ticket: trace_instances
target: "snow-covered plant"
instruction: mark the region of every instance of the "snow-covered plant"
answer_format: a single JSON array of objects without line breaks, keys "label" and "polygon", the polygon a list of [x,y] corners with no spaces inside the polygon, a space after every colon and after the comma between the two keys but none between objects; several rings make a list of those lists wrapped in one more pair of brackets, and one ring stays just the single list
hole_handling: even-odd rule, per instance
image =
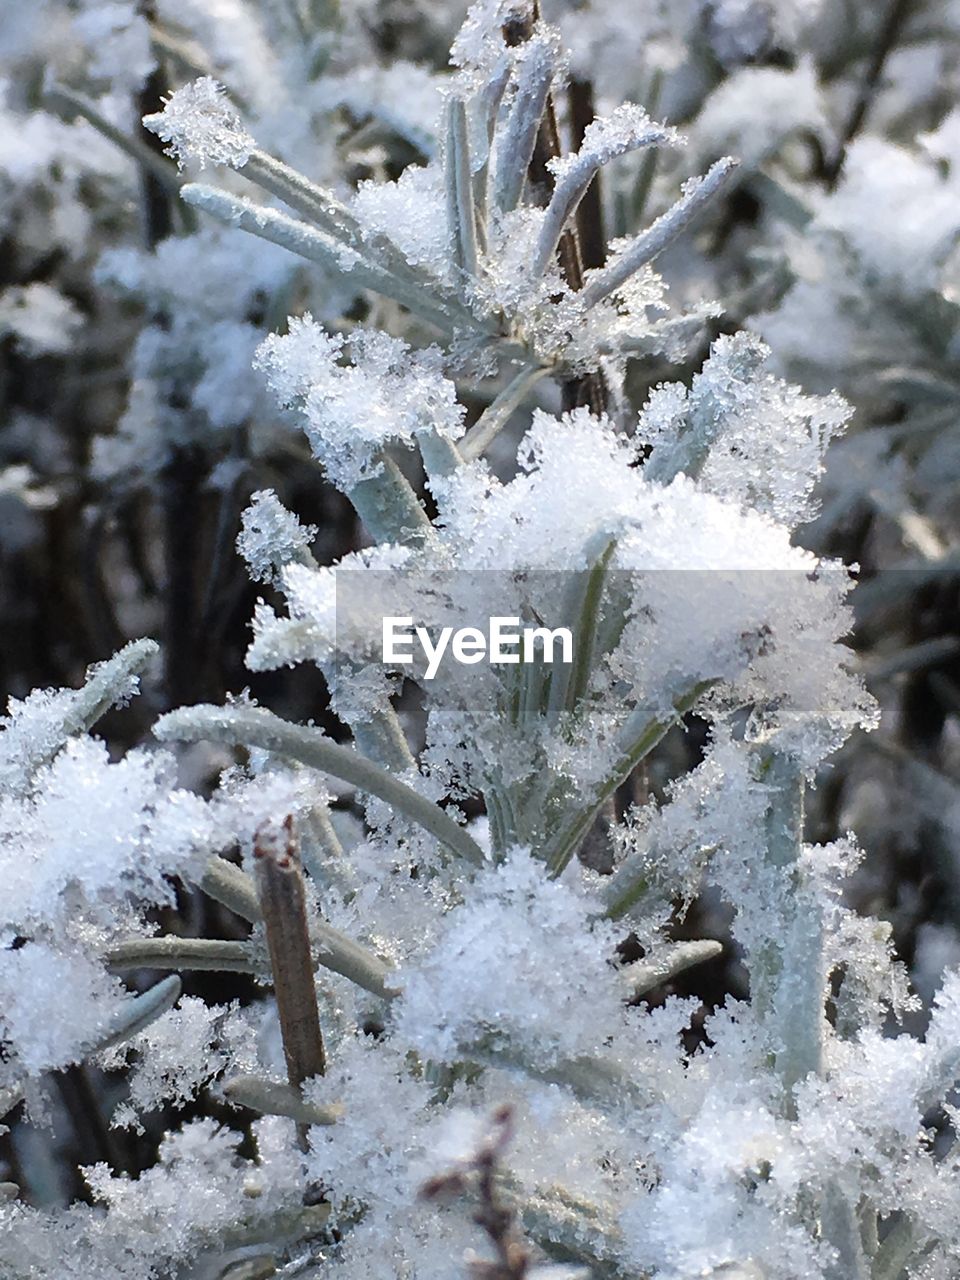
[{"label": "snow-covered plant", "polygon": [[[817,297],[836,322],[845,288],[863,305],[913,298],[918,342],[951,263],[950,174],[849,138],[843,177],[811,212],[774,163],[788,139],[829,135],[809,51],[788,70],[747,65],[772,45],[808,40],[821,5],[759,1],[650,7],[632,26],[608,3],[562,6],[552,26],[532,0],[477,0],[454,39],[450,73],[378,61],[368,0],[345,35],[332,4],[86,4],[50,37],[51,100],[127,150],[177,202],[148,253],[123,245],[99,257],[97,280],[142,307],[118,429],[93,443],[96,482],[167,486],[167,538],[200,492],[178,489],[186,463],[226,491],[249,466],[308,451],[363,524],[363,546],[314,554],[317,535],[267,486],[252,494],[236,544],[260,590],[246,662],[252,677],[308,665],[323,675],[332,714],[303,699],[280,716],[245,691],[219,704],[177,705],[154,723],[154,741],[114,754],[91,730],[136,692],[156,646],[137,641],[90,671],[83,687],[12,698],[0,731],[0,1099],[38,1128],[58,1122],[55,1073],[99,1071],[112,1130],[159,1132],[154,1158],[130,1177],[109,1154],[82,1169],[87,1200],[0,1184],[0,1275],[11,1280],[259,1280],[268,1276],[516,1279],[945,1280],[960,1268],[960,1171],[952,1093],[960,1078],[960,972],[948,972],[917,1035],[900,1025],[918,1006],[884,920],[852,911],[845,893],[863,858],[854,836],[810,841],[804,814],[837,750],[879,720],[849,648],[852,576],[841,560],[803,548],[826,455],[845,429],[863,347],[816,352],[803,280],[738,291],[730,330],[705,341],[730,279],[698,249],[696,232],[728,235],[732,200],[761,196],[805,231],[831,277]],[[123,72],[139,92],[161,44],[191,74],[143,122],[171,159],[65,82]],[[69,297],[35,282],[0,294],[0,322],[20,353],[62,354],[82,329]],[[921,166],[931,212],[922,271],[900,226],[880,242],[857,214],[896,162],[909,209]],[[610,62],[609,91],[628,93],[637,41],[648,51],[642,93],[564,131],[561,103],[595,57]],[[747,979],[708,1006],[681,991],[687,973],[727,950]],[[334,146],[313,150],[314,120],[365,116],[372,136],[348,147],[353,182]],[[524,632],[510,655],[485,663],[479,626],[499,617]],[[183,986],[201,973],[243,977],[242,996],[207,1001]],[[839,368],[808,392],[776,375],[779,361]],[[611,242],[596,244],[601,185],[618,195]],[[752,92],[778,107],[751,132],[740,125]],[[441,6],[425,5],[424,48],[449,21]],[[384,156],[381,128],[415,153],[405,165]],[[698,899],[729,925],[698,932]],[[659,95],[691,128],[657,122]],[[194,688],[179,664],[165,695]],[[72,129],[53,129],[49,167]],[[657,371],[638,397],[637,366]]]}]

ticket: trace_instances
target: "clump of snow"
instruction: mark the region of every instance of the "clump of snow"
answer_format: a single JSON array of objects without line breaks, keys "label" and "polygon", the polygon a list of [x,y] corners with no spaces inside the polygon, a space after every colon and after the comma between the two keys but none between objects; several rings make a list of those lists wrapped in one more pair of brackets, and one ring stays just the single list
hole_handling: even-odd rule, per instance
[{"label": "clump of snow", "polygon": [[644,472],[652,479],[667,479],[681,471],[699,480],[704,489],[735,501],[743,508],[764,512],[790,528],[810,519],[815,512],[812,495],[827,447],[845,426],[851,411],[839,396],[812,397],[763,370],[770,350],[749,333],[718,338],[702,370],[694,376],[689,392],[681,383],[663,384],[653,391],[639,419],[638,436],[653,447]]},{"label": "clump of snow", "polygon": [[76,304],[51,285],[41,282],[34,282],[24,286],[13,286],[0,293],[0,335],[13,334],[18,349],[26,356],[63,355],[73,348],[83,325],[83,317]]},{"label": "clump of snow", "polygon": [[0,1035],[7,1046],[6,1057],[0,1080],[11,1071],[32,1076],[73,1063],[105,1034],[121,1004],[123,989],[118,979],[107,974],[100,962],[78,945],[62,946],[33,940],[16,949],[0,950]]},{"label": "clump of snow", "polygon": [[709,97],[699,118],[696,138],[698,148],[708,155],[733,151],[745,166],[757,166],[778,149],[789,135],[805,131],[826,139],[831,136],[823,93],[818,82],[816,69],[811,59],[803,57],[795,69],[783,70],[773,67],[743,67],[721,83]]},{"label": "clump of snow", "polygon": [[175,778],[175,761],[169,753],[139,749],[112,763],[105,745],[87,737],[69,741],[51,763],[38,771],[32,795],[0,799],[0,857],[6,889],[0,915],[0,929],[9,937],[11,930],[29,931],[39,924],[70,920],[80,903],[100,903],[98,910],[109,915],[110,906],[118,907],[128,893],[157,904],[172,901],[172,890],[167,877],[191,865],[196,853],[186,841],[169,861],[152,857],[154,825],[162,820],[162,811],[177,802],[170,797]]},{"label": "clump of snow", "polygon": [[[455,385],[442,374],[442,353],[435,347],[417,350],[381,331],[357,328],[348,338],[327,335],[309,314],[291,322],[289,336],[270,335],[260,347],[256,361],[281,404],[299,411],[312,446],[334,484],[348,490],[379,469],[378,450],[392,441],[411,443],[420,435],[435,433],[454,441],[463,434],[465,410],[457,401]],[[341,362],[349,354],[350,363]]]},{"label": "clump of snow", "polygon": [[443,280],[449,273],[449,249],[442,173],[436,165],[420,166],[407,166],[395,182],[365,181],[360,184],[352,202],[354,211],[372,240],[382,236],[393,243],[411,265],[428,269],[437,278]]},{"label": "clump of snow", "polygon": [[318,532],[315,525],[301,525],[297,517],[283,507],[273,490],[260,490],[251,495],[251,504],[243,513],[237,547],[247,564],[252,578],[262,582],[275,582],[281,569],[292,561],[296,561],[309,547]]},{"label": "clump of snow", "polygon": [[960,234],[960,213],[955,182],[947,181],[928,158],[877,137],[855,139],[848,150],[842,180],[832,196],[822,202],[814,229],[844,237],[865,271],[890,281],[912,296],[936,283],[946,257]]},{"label": "clump of snow", "polygon": [[448,914],[439,940],[427,955],[406,965],[398,974],[403,993],[396,1017],[396,1036],[432,1060],[450,1063],[472,1046],[509,1053],[512,1046],[521,1045],[541,1067],[590,1053],[604,1037],[616,1031],[622,1019],[619,988],[610,962],[616,940],[612,925],[587,925],[592,904],[570,884],[545,879],[543,868],[526,850],[516,850],[496,869],[485,873],[468,889],[466,902]]},{"label": "clump of snow", "polygon": [[163,111],[144,116],[143,124],[168,145],[167,152],[176,158],[181,169],[186,159],[197,159],[202,169],[208,162],[240,168],[247,162],[255,145],[254,140],[227,99],[224,87],[210,76],[203,76],[171,93],[165,100]]}]

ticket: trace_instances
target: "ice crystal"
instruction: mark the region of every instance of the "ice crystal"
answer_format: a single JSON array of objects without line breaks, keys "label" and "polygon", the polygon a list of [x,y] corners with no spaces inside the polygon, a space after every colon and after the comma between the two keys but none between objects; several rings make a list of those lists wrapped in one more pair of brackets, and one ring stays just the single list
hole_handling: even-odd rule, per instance
[{"label": "ice crystal", "polygon": [[[347,490],[380,469],[379,450],[392,441],[411,443],[420,435],[433,433],[455,441],[464,431],[464,409],[457,402],[454,384],[443,376],[441,352],[435,348],[413,351],[401,340],[373,330],[358,329],[347,339],[327,336],[310,315],[291,322],[289,336],[269,336],[258,351],[257,362],[281,403],[300,410],[308,437],[334,483]],[[340,361],[348,353],[350,364]]]},{"label": "ice crystal", "polygon": [[144,117],[144,124],[166,144],[168,153],[175,156],[181,168],[186,159],[197,159],[202,169],[207,162],[242,167],[246,162],[254,145],[253,139],[243,126],[237,113],[229,104],[224,87],[210,76],[204,76],[170,94],[165,100],[163,111]]},{"label": "ice crystal", "polygon": [[[565,884],[545,882],[540,868],[527,851],[517,850],[474,891],[469,908],[452,911],[435,949],[420,961],[406,966],[400,973],[403,995],[398,1014],[397,1035],[430,1059],[449,1063],[472,1046],[509,1055],[511,1044],[522,1043],[541,1067],[590,1052],[602,1037],[616,1032],[621,1016],[618,987],[608,960],[615,940],[608,926],[587,927],[589,905]],[[574,1006],[580,1006],[588,991],[592,1018],[571,1017]]]},{"label": "ice crystal", "polygon": [[595,170],[615,158],[639,147],[667,143],[676,146],[685,141],[676,130],[654,123],[644,109],[632,103],[623,103],[608,116],[596,119],[587,126],[578,152],[552,161],[550,167],[558,184],[562,183],[580,168]]},{"label": "ice crystal", "polygon": [[[112,1124],[116,1127],[130,1126],[143,1130],[141,1115],[165,1105],[182,1106],[196,1097],[202,1087],[216,1077],[231,1060],[224,1045],[223,1024],[235,1011],[225,1007],[209,1006],[195,997],[183,997],[176,1008],[166,1013],[123,1048],[137,1051],[137,1062],[129,1078],[129,1095],[113,1115]],[[239,1046],[229,1045],[235,1051]]]},{"label": "ice crystal", "polygon": [[264,490],[252,494],[251,504],[243,514],[241,533],[238,537],[238,549],[248,565],[252,577],[259,581],[275,581],[282,568],[299,557],[309,546],[317,532],[315,525],[303,526],[294,515],[284,508],[272,490]]}]

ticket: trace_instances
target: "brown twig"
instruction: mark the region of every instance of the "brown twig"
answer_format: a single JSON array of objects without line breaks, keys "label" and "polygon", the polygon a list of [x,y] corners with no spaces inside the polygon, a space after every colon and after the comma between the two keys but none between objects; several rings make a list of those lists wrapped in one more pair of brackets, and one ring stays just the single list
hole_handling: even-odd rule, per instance
[{"label": "brown twig", "polygon": [[892,0],[885,17],[864,79],[833,156],[826,165],[824,174],[828,187],[832,189],[836,184],[843,166],[849,145],[862,129],[877,89],[887,61],[896,46],[902,29],[909,15],[913,0]]},{"label": "brown twig", "polygon": [[[598,172],[591,182],[577,209],[576,216],[577,235],[583,269],[601,268],[606,262],[606,241],[603,220],[600,173]],[[577,149],[581,146],[587,127],[595,118],[595,108],[593,86],[588,80],[572,79],[568,92],[572,146]]]},{"label": "brown twig", "polygon": [[[544,206],[548,203],[556,182],[548,162],[562,154],[553,93],[547,95],[546,104],[528,170],[528,190],[533,203]],[[563,411],[585,406],[598,416],[605,412],[607,405],[607,390],[602,374],[598,371],[565,381],[562,387]],[[579,291],[583,286],[583,265],[577,231],[568,227],[563,231],[558,242],[557,255],[562,275],[572,290]],[[504,40],[509,47],[515,47],[529,40],[540,17],[539,0],[532,0],[527,7],[513,15],[503,26]]]},{"label": "brown twig", "polygon": [[496,1183],[496,1175],[505,1150],[511,1140],[513,1131],[513,1115],[510,1106],[502,1106],[493,1113],[490,1133],[473,1154],[461,1167],[431,1179],[421,1187],[421,1198],[433,1200],[462,1195],[475,1188],[480,1202],[473,1216],[475,1221],[484,1231],[495,1254],[493,1261],[471,1258],[467,1264],[471,1280],[524,1280],[528,1273],[531,1261],[530,1251],[517,1234],[514,1212],[501,1202]]},{"label": "brown twig", "polygon": [[[147,247],[151,249],[173,232],[174,214],[169,192],[151,171],[142,166],[140,174],[143,234]],[[136,98],[137,118],[137,136],[144,145],[165,159],[162,140],[145,129],[141,122],[143,116],[161,110],[164,96],[171,88],[163,69],[158,65],[148,76]],[[142,0],[137,9],[148,22],[156,18],[152,0]]]},{"label": "brown twig", "polygon": [[[265,825],[257,832],[254,843],[255,872],[271,965],[289,1083],[298,1090],[305,1080],[325,1073],[326,1059],[317,1005],[303,880],[298,847],[292,818],[288,815],[279,830],[272,825]],[[307,1151],[307,1126],[298,1124],[298,1140],[301,1150]]]}]

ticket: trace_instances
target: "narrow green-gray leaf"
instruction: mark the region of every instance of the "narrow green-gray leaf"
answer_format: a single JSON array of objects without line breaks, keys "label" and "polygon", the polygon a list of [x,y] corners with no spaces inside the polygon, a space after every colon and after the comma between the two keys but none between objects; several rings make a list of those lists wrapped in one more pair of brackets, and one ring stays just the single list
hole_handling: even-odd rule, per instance
[{"label": "narrow green-gray leaf", "polygon": [[646,230],[638,236],[609,266],[591,273],[582,292],[583,301],[587,307],[591,307],[618,289],[643,266],[658,256],[684,231],[728,182],[737,167],[737,162],[728,156],[714,163],[705,176],[687,183],[681,198]]},{"label": "narrow green-gray leaf", "polygon": [[336,777],[383,801],[421,827],[453,851],[477,866],[484,863],[484,853],[470,835],[440,808],[386,771],[353,751],[332,741],[317,728],[289,723],[263,708],[247,706],[220,707],[200,705],[175,710],[160,718],[153,731],[160,740],[198,741],[206,738],[239,746],[253,746],[295,759],[308,766]]},{"label": "narrow green-gray leaf", "polygon": [[704,680],[674,702],[675,715],[668,717],[655,717],[645,722],[643,709],[637,709],[628,720],[621,734],[622,752],[613,768],[595,793],[593,801],[579,812],[571,823],[550,841],[543,856],[552,876],[558,876],[570,861],[606,800],[654,748],[681,717],[688,712],[714,682]]},{"label": "narrow green-gray leaf", "polygon": [[268,1080],[254,1075],[238,1075],[223,1085],[223,1092],[228,1101],[236,1105],[244,1106],[263,1114],[286,1116],[301,1124],[331,1126],[344,1114],[342,1105],[318,1106],[305,1101],[299,1090],[286,1083]]},{"label": "narrow green-gray leaf", "polygon": [[249,923],[258,923],[262,918],[259,901],[251,879],[237,866],[215,855],[208,861],[198,885],[206,893]]},{"label": "narrow green-gray leaf", "polygon": [[638,998],[654,988],[662,985],[686,970],[721,955],[723,949],[721,944],[714,940],[692,940],[679,943],[649,961],[641,961],[627,967],[620,971],[623,983],[632,998]]},{"label": "narrow green-gray leaf", "polygon": [[146,991],[125,1002],[114,1018],[109,1032],[90,1052],[101,1052],[123,1043],[137,1035],[175,1005],[182,992],[182,983],[177,975],[170,975]]},{"label": "narrow green-gray leaf", "polygon": [[551,371],[545,367],[531,367],[522,369],[507,385],[484,411],[459,443],[459,453],[464,462],[471,462],[482,454],[507,423],[511,415],[520,405],[531,388]]},{"label": "narrow green-gray leaf", "polygon": [[112,948],[105,957],[108,967],[116,973],[141,968],[206,971],[256,972],[257,968],[249,945],[241,941],[167,936],[158,938],[131,939]]}]

